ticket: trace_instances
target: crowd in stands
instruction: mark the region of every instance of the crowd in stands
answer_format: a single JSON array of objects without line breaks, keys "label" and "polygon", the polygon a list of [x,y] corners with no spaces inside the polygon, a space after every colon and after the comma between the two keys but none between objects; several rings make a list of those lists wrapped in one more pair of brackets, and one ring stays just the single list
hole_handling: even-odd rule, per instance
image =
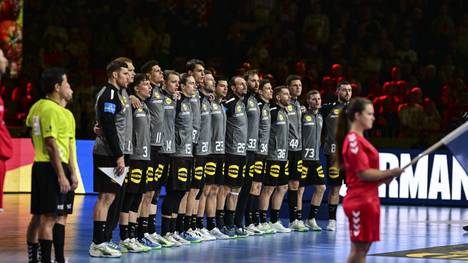
[{"label": "crowd in stands", "polygon": [[376,110],[376,127],[371,133],[372,137],[395,138],[422,137],[436,139],[459,124],[464,112],[468,111],[468,91],[466,83],[466,72],[468,61],[468,17],[465,0],[447,0],[443,1],[411,0],[392,1],[380,0],[305,0],[301,1],[283,0],[196,1],[148,0],[91,1],[87,0],[67,1],[54,0],[50,1],[24,1],[24,49],[23,70],[19,80],[12,81],[15,85],[6,88],[2,93],[7,105],[13,105],[14,111],[6,114],[12,124],[23,119],[29,107],[38,97],[38,78],[41,71],[48,66],[60,66],[68,69],[76,99],[72,107],[77,123],[77,135],[82,138],[92,138],[92,122],[94,117],[93,92],[103,84],[105,63],[114,57],[123,56],[131,57],[137,66],[149,59],[157,59],[164,69],[184,70],[184,62],[191,58],[205,59],[208,69],[229,76],[254,68],[259,70],[263,78],[270,78],[275,85],[283,84],[287,74],[296,74],[302,77],[305,95],[309,89],[319,89],[325,102],[333,101],[336,83],[343,79],[353,82],[354,96],[364,96],[373,100]]}]

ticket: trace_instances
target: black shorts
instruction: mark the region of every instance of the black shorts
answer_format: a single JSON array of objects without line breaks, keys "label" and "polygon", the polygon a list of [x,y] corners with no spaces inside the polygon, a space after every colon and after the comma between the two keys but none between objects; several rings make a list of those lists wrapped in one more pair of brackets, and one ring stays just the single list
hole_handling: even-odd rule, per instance
[{"label": "black shorts", "polygon": [[256,157],[255,152],[249,151],[247,151],[246,156],[246,158],[245,179],[252,180],[253,180],[255,173],[255,165]]},{"label": "black shorts", "polygon": [[[30,212],[35,215],[46,214],[55,214],[60,215],[71,214],[73,210],[74,192],[70,191],[65,194],[60,193],[60,190],[56,173],[51,163],[49,162],[34,162],[32,167],[31,190]],[[71,175],[67,164],[62,163],[65,174],[71,185]]]},{"label": "black shorts", "polygon": [[167,188],[171,190],[181,191],[185,191],[189,190],[191,178],[192,166],[192,158],[184,157],[171,157],[171,164],[170,175],[167,184]]},{"label": "black shorts", "polygon": [[344,170],[339,168],[335,165],[336,163],[335,157],[331,155],[326,155],[326,161],[328,173],[327,171],[327,184],[333,186],[340,186],[343,184],[344,180]]},{"label": "black shorts", "polygon": [[205,183],[208,185],[216,184],[217,185],[223,185],[224,173],[225,156],[223,155],[215,154],[217,155],[210,155],[206,164],[205,168],[205,172],[206,178]]},{"label": "black shorts", "polygon": [[266,168],[266,155],[258,155],[258,154],[254,157],[256,158],[254,168],[254,174],[253,181],[256,182],[263,182]]},{"label": "black shorts", "polygon": [[323,185],[325,184],[323,167],[322,166],[320,161],[311,161],[305,160],[303,161],[302,170],[302,174],[301,181],[305,183],[304,186],[307,185]]},{"label": "black shorts", "polygon": [[236,188],[238,187],[242,187],[245,174],[245,171],[246,157],[237,155],[226,154],[225,165],[223,185]]},{"label": "black shorts", "polygon": [[301,180],[302,170],[302,152],[300,151],[289,151],[288,154],[288,162],[289,180],[292,181],[299,181]]},{"label": "black shorts", "polygon": [[[116,167],[116,161],[115,157],[99,155],[93,154],[93,172],[94,176],[93,181],[93,191],[99,193],[119,193],[122,186],[112,179],[99,169],[101,167],[109,168],[112,167]],[[129,164],[125,163],[126,167]]]},{"label": "black shorts", "polygon": [[265,173],[264,180],[263,184],[266,186],[276,186],[287,185],[289,176],[288,175],[288,162],[286,161],[275,161],[267,160],[265,166]]},{"label": "black shorts", "polygon": [[154,174],[154,179],[156,182],[151,190],[158,190],[167,185],[168,179],[170,173],[171,161],[171,156],[167,154],[164,154],[158,153],[155,158],[154,160],[152,156],[152,158],[153,162],[152,162]]},{"label": "black shorts", "polygon": [[148,189],[149,181],[147,176],[149,165],[149,161],[137,160],[130,160],[129,164],[130,168],[125,180],[126,186],[126,192],[131,193],[145,193]]},{"label": "black shorts", "polygon": [[203,188],[206,178],[207,167],[206,166],[208,162],[208,156],[197,156],[194,158],[193,175],[190,187],[192,189],[199,189]]}]

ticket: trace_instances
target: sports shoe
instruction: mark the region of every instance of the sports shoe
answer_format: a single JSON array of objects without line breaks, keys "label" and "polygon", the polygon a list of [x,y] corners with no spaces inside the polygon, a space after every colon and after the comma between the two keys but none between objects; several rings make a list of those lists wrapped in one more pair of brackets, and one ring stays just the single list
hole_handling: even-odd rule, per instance
[{"label": "sports shoe", "polygon": [[204,235],[197,229],[193,230],[192,228],[191,230],[195,235],[196,236],[200,239],[201,242],[206,241]]},{"label": "sports shoe", "polygon": [[141,242],[136,238],[132,238],[131,241],[142,248],[140,249],[143,249],[143,252],[147,252],[151,250],[151,247],[148,246]]},{"label": "sports shoe", "polygon": [[291,231],[291,229],[287,228],[282,225],[280,221],[275,222],[277,223],[271,223],[270,221],[270,226],[279,233],[290,233]]},{"label": "sports shoe", "polygon": [[122,253],[120,251],[113,249],[112,248],[108,246],[107,242],[102,243],[97,245],[93,242],[92,242],[89,249],[89,255],[92,257],[114,257],[114,258],[123,256],[122,255]]},{"label": "sports shoe", "polygon": [[245,238],[249,236],[248,232],[246,231],[244,227],[236,227],[235,230],[236,236],[239,238]]},{"label": "sports shoe", "polygon": [[463,230],[466,231],[468,231],[468,225],[464,225],[466,226],[463,226]]},{"label": "sports shoe", "polygon": [[222,233],[228,236],[229,236],[230,239],[236,238],[237,237],[235,232],[235,228],[234,227],[230,227],[224,226],[221,230]]},{"label": "sports shoe", "polygon": [[123,253],[138,253],[146,251],[138,244],[131,239],[130,238],[126,238],[128,239],[122,240],[119,243],[120,247],[120,251]]},{"label": "sports shoe", "polygon": [[336,229],[336,220],[330,219],[326,229],[329,231],[335,231]]},{"label": "sports shoe", "polygon": [[277,233],[277,231],[271,227],[272,226],[268,223],[266,221],[265,223],[261,223],[256,227],[265,234],[273,234]]},{"label": "sports shoe", "polygon": [[120,251],[120,246],[117,244],[112,241],[114,240],[111,240],[107,242],[107,245],[112,248],[116,250]]},{"label": "sports shoe", "polygon": [[168,248],[174,246],[174,243],[168,240],[155,232],[156,233],[150,234],[151,238],[157,242],[163,246],[161,247]]},{"label": "sports shoe", "polygon": [[181,234],[182,238],[190,242],[191,243],[200,243],[202,241],[200,237],[196,234],[194,230],[190,229]]},{"label": "sports shoe", "polygon": [[157,250],[161,249],[162,245],[157,242],[151,239],[150,240],[150,235],[147,233],[145,233],[145,236],[141,239],[138,240],[140,243],[148,247],[152,250]]},{"label": "sports shoe", "polygon": [[322,229],[317,223],[315,219],[316,218],[311,218],[313,219],[308,219],[305,224],[310,230],[315,231],[321,231]]},{"label": "sports shoe", "polygon": [[170,242],[171,242],[175,245],[172,246],[177,247],[178,247],[182,245],[181,243],[176,240],[173,236],[173,234],[168,232],[164,237],[164,238]]},{"label": "sports shoe", "polygon": [[225,240],[231,238],[227,235],[226,235],[220,231],[216,226],[215,228],[214,228],[208,232],[210,233],[210,234],[216,238],[216,240]]},{"label": "sports shoe", "polygon": [[262,235],[265,233],[262,231],[253,224],[251,224],[245,229],[250,232],[254,234],[252,235]]},{"label": "sports shoe", "polygon": [[300,220],[297,219],[290,223],[289,224],[289,228],[294,231],[299,232],[308,232],[308,229],[304,224],[302,220]]},{"label": "sports shoe", "polygon": [[197,229],[197,231],[201,233],[204,239],[202,240],[205,241],[212,241],[216,240],[216,237],[211,234],[206,228],[201,228],[203,229]]},{"label": "sports shoe", "polygon": [[[70,259],[67,257],[64,258],[64,263],[70,263]],[[52,259],[52,263],[58,263],[59,261],[58,262],[55,258],[53,261]]]},{"label": "sports shoe", "polygon": [[185,240],[177,231],[172,234],[172,237],[182,245],[190,245],[191,243],[192,242]]}]

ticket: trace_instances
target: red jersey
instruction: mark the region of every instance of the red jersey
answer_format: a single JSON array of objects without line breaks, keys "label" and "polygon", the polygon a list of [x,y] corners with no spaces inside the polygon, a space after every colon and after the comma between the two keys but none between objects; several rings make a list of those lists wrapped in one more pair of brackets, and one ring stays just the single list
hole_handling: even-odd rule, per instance
[{"label": "red jersey", "polygon": [[1,97],[0,98],[0,159],[2,160],[6,160],[12,157],[13,154],[12,141],[10,134],[8,130],[4,121],[4,117],[5,109],[3,101]]},{"label": "red jersey", "polygon": [[379,169],[379,158],[378,151],[363,137],[354,132],[349,132],[344,140],[342,153],[347,188],[347,193],[343,201],[343,208],[349,220],[349,225],[350,237],[352,241],[360,241],[369,242],[378,241],[380,237],[380,200],[378,196],[378,187],[381,181],[365,181],[358,176],[358,173],[372,168]]}]

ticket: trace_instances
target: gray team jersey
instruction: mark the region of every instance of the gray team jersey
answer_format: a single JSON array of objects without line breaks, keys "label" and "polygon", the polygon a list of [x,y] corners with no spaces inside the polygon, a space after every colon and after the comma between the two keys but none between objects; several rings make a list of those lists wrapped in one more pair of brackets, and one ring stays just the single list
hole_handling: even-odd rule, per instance
[{"label": "gray team jersey", "polygon": [[278,161],[288,161],[288,132],[289,128],[288,113],[285,109],[277,105],[272,105],[270,110],[271,116],[271,127],[269,139],[268,148],[267,160]]},{"label": "gray team jersey", "polygon": [[323,149],[325,155],[333,155],[336,151],[336,141],[335,136],[338,123],[338,118],[341,111],[345,106],[345,104],[334,102],[334,103],[323,105],[321,111],[322,115],[325,119],[324,126],[324,142]]},{"label": "gray team jersey", "polygon": [[320,113],[314,113],[313,111],[309,110],[303,114],[302,119],[302,160],[312,160],[314,161],[319,160],[319,153],[321,137],[321,133],[323,122],[323,118]]},{"label": "gray team jersey", "polygon": [[249,92],[244,99],[244,104],[245,102],[248,123],[247,144],[247,151],[257,152],[258,150],[259,125],[260,119],[260,111],[257,100],[254,93]]},{"label": "gray team jersey", "polygon": [[287,108],[289,123],[288,147],[289,151],[299,151],[302,149],[301,130],[301,118],[302,120],[301,105],[297,99],[291,99],[291,101]]},{"label": "gray team jersey", "polygon": [[219,100],[214,100],[211,105],[211,144],[210,142],[211,148],[211,154],[225,154],[225,146],[226,124],[226,113],[223,106]]},{"label": "gray team jersey", "polygon": [[181,95],[181,99],[177,103],[176,109],[175,130],[175,152],[174,156],[181,157],[192,157],[193,155],[192,151],[193,143],[193,137],[192,139],[193,131],[193,113],[191,107],[191,99]]},{"label": "gray team jersey", "polygon": [[236,155],[245,156],[246,154],[247,132],[248,128],[246,112],[245,105],[241,99],[235,96],[225,102],[225,107],[227,120],[226,129],[226,137],[225,141],[226,147],[226,153]]},{"label": "gray team jersey", "polygon": [[262,155],[267,155],[268,151],[268,145],[270,133],[271,124],[271,120],[270,107],[268,103],[264,102],[260,99],[258,104],[261,113],[260,117],[259,128],[259,135],[258,142],[259,148],[257,154]]},{"label": "gray team jersey", "polygon": [[172,97],[172,96],[163,90],[162,93],[164,97],[163,105],[164,113],[164,120],[162,124],[162,146],[159,152],[163,154],[171,154],[175,153],[175,127],[176,105],[176,101]]},{"label": "gray team jersey", "polygon": [[162,146],[162,134],[163,130],[164,112],[164,96],[161,91],[160,87],[156,86],[152,84],[152,92],[151,96],[147,101],[147,106],[150,112],[151,116],[151,146]]},{"label": "gray team jersey", "polygon": [[124,154],[132,154],[133,152],[132,138],[133,132],[133,124],[132,107],[127,90],[125,88],[121,90],[124,106],[126,110],[125,111],[126,124],[125,129],[125,146],[124,151],[123,149]]},{"label": "gray team jersey", "polygon": [[201,108],[201,118],[198,142],[195,147],[194,155],[198,156],[204,156],[210,154],[211,134],[211,104],[208,98],[201,93],[200,92]]},{"label": "gray team jersey", "polygon": [[151,116],[148,108],[145,102],[141,102],[141,106],[137,109],[133,109],[133,153],[130,157],[131,160],[150,160],[150,146],[151,148],[150,139],[150,134]]},{"label": "gray team jersey", "polygon": [[197,87],[192,97],[190,99],[190,103],[192,108],[193,114],[193,135],[192,139],[194,144],[197,144],[198,142],[200,127],[201,119],[201,115],[200,106],[201,108],[200,101],[200,95]]},{"label": "gray team jersey", "polygon": [[[99,114],[98,105],[100,99],[114,101],[121,104],[121,110],[115,113],[115,127],[117,134],[120,149],[124,154],[125,152],[124,150],[126,145],[125,140],[126,136],[127,114],[127,108],[125,107],[124,98],[117,89],[105,86],[97,93],[96,98],[95,109],[96,115],[96,119],[99,123],[100,118]],[[113,156],[107,141],[103,136],[97,136],[93,149],[93,153],[98,155],[109,156]],[[101,98],[101,96],[106,96],[109,98]],[[129,115],[131,116],[131,112]]]}]

